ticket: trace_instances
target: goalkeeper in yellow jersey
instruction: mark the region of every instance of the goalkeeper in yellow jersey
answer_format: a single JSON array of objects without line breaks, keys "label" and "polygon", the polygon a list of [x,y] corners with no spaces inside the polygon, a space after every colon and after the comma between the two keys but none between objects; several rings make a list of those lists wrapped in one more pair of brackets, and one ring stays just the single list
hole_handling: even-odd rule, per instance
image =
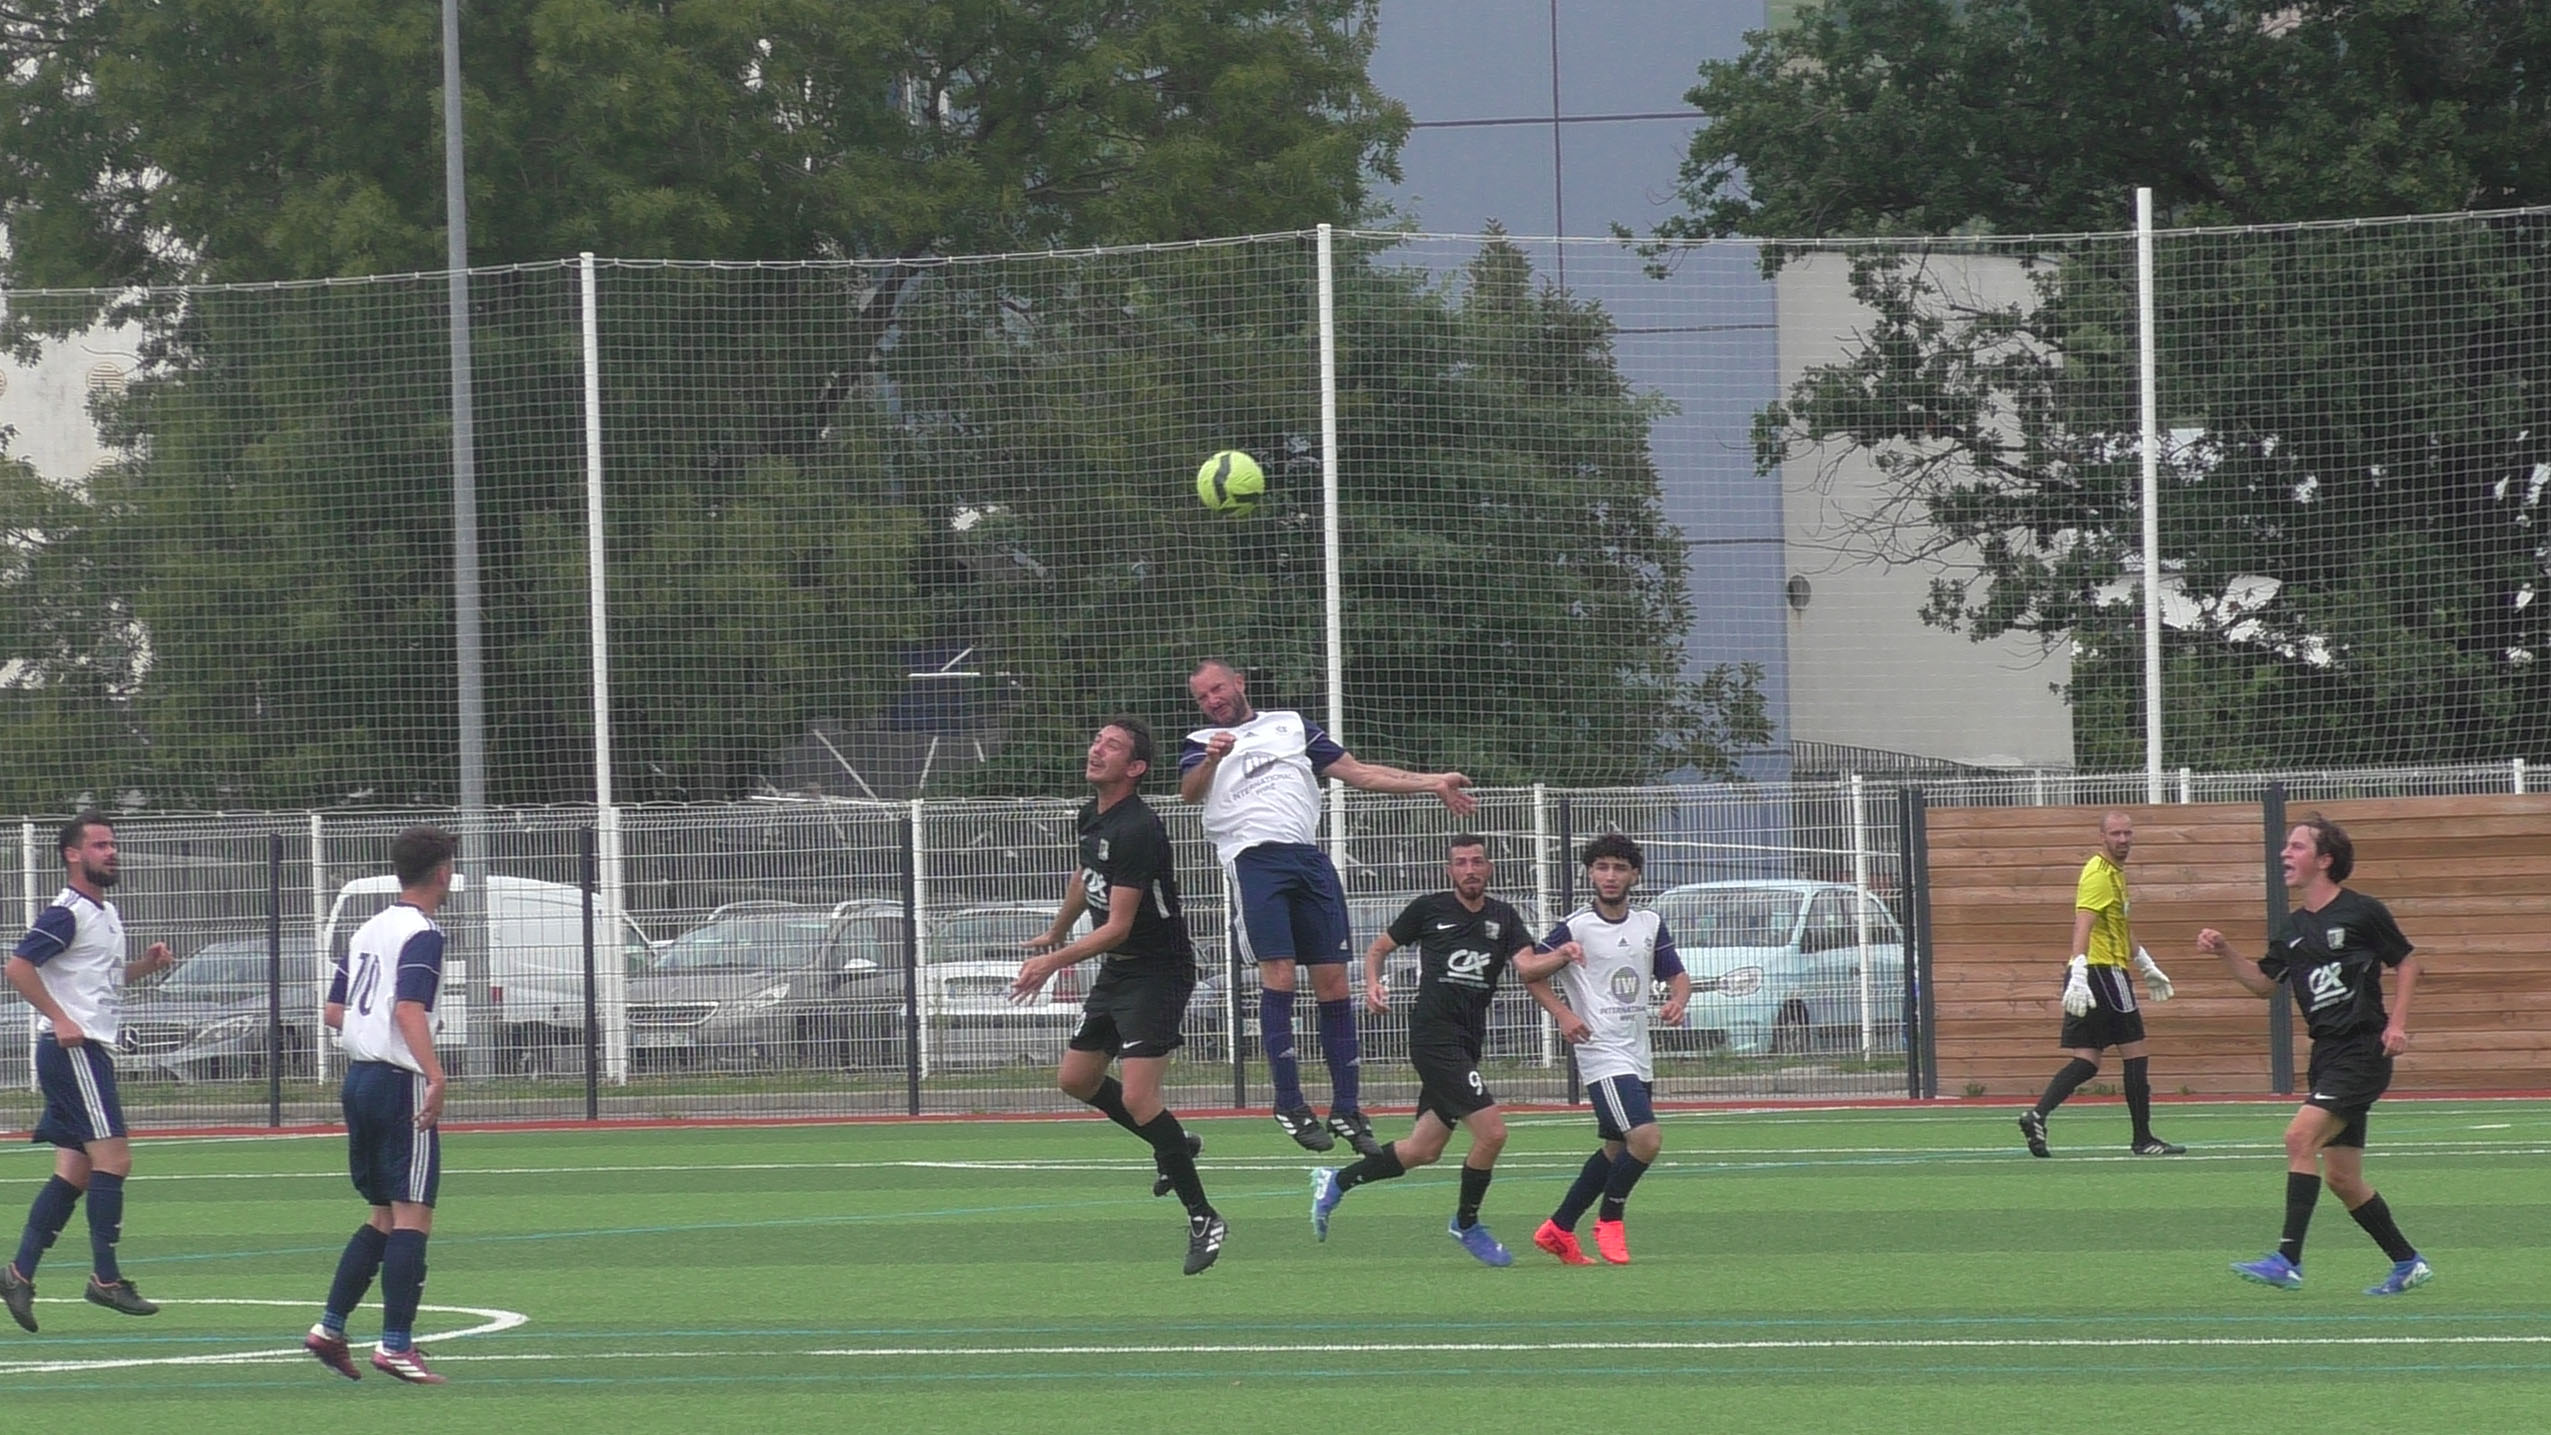
[{"label": "goalkeeper in yellow jersey", "polygon": [[2123,811],[2109,811],[2101,819],[2101,849],[2086,861],[2078,881],[2071,949],[2062,998],[2065,1016],[2059,1041],[2071,1058],[2050,1082],[2035,1106],[2017,1119],[2031,1156],[2049,1157],[2048,1116],[2078,1088],[2098,1074],[2102,1050],[2115,1047],[2123,1060],[2123,1085],[2132,1124],[2131,1152],[2142,1157],[2184,1154],[2184,1147],[2159,1139],[2150,1128],[2151,1093],[2144,1025],[2128,967],[2142,977],[2148,997],[2157,1004],[2170,998],[2173,985],[2147,952],[2133,943],[2124,866],[2133,848],[2133,818]]}]

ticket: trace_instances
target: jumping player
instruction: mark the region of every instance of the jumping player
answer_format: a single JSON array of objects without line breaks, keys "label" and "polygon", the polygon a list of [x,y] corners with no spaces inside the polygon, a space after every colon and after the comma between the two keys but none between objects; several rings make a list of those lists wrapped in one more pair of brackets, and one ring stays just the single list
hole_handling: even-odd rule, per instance
[{"label": "jumping player", "polygon": [[1629,906],[1629,894],[1644,869],[1639,844],[1623,834],[1607,834],[1588,843],[1580,855],[1595,900],[1556,925],[1542,944],[1548,950],[1575,943],[1584,959],[1560,968],[1554,977],[1528,983],[1528,989],[1574,1046],[1581,1080],[1597,1120],[1601,1146],[1586,1161],[1567,1195],[1534,1235],[1535,1245],[1569,1265],[1591,1265],[1574,1232],[1581,1217],[1600,1198],[1595,1234],[1601,1257],[1614,1265],[1630,1262],[1624,1222],[1625,1201],[1661,1150],[1661,1129],[1652,1111],[1653,1058],[1649,1030],[1649,1003],[1655,981],[1668,981],[1669,995],[1658,1015],[1669,1026],[1680,1024],[1692,986],[1660,914]]},{"label": "jumping player", "polygon": [[1366,1002],[1373,1013],[1388,1013],[1390,996],[1382,974],[1385,957],[1399,946],[1416,944],[1421,952],[1421,977],[1410,1028],[1410,1056],[1420,1080],[1418,1114],[1411,1136],[1385,1145],[1343,1170],[1320,1167],[1313,1172],[1312,1220],[1316,1237],[1324,1242],[1333,1213],[1345,1193],[1367,1182],[1391,1179],[1439,1160],[1456,1125],[1469,1131],[1470,1147],[1462,1170],[1458,1206],[1446,1232],[1470,1254],[1489,1266],[1511,1265],[1512,1256],[1477,1217],[1507,1134],[1500,1110],[1479,1071],[1488,1013],[1499,977],[1510,966],[1524,981],[1540,980],[1583,956],[1575,942],[1563,942],[1546,952],[1535,950],[1515,908],[1485,894],[1492,873],[1484,837],[1464,833],[1449,839],[1447,867],[1452,889],[1413,901],[1366,952]]},{"label": "jumping player", "polygon": [[[1023,962],[1010,990],[1013,1001],[1031,998],[1057,972],[1093,955],[1102,956],[1101,971],[1085,998],[1083,1021],[1058,1069],[1057,1086],[1150,1144],[1160,1176],[1178,1194],[1188,1213],[1190,1238],[1184,1269],[1191,1276],[1212,1266],[1227,1235],[1226,1223],[1206,1198],[1194,1157],[1200,1145],[1165,1106],[1161,1094],[1170,1053],[1184,1043],[1180,1024],[1197,977],[1191,939],[1183,917],[1170,842],[1160,818],[1136,792],[1154,757],[1154,735],[1138,718],[1115,717],[1099,730],[1089,746],[1084,772],[1097,794],[1078,814],[1079,871],[1047,932],[1027,945],[1038,954]],[[1084,910],[1092,914],[1097,927],[1076,941],[1067,939]],[[1123,1082],[1107,1074],[1110,1060],[1122,1060]]]},{"label": "jumping player", "polygon": [[[2313,1038],[2308,1068],[2309,1094],[2283,1134],[2288,1161],[2284,1226],[2277,1250],[2231,1269],[2245,1279],[2285,1289],[2301,1287],[2304,1237],[2324,1182],[2394,1264],[2385,1280],[2364,1293],[2393,1296],[2428,1282],[2433,1271],[2401,1233],[2385,1202],[2362,1174],[2370,1108],[2389,1086],[2395,1059],[2409,1046],[2408,1015],[2423,966],[2383,902],[2341,886],[2353,870],[2353,842],[2341,826],[2317,814],[2291,830],[2282,850],[2285,879],[2297,902],[2285,932],[2254,965],[2240,960],[2220,931],[2209,928],[2198,933],[2198,949],[2219,956],[2232,976],[2255,995],[2272,998],[2280,987],[2290,990]],[[2385,966],[2396,971],[2393,1007],[2387,1016],[2380,983]]]}]

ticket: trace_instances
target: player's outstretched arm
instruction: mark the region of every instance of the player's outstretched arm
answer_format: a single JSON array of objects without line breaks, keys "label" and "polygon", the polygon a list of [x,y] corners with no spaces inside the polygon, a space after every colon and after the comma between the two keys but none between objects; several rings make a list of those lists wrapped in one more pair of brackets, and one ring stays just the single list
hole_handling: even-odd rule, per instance
[{"label": "player's outstretched arm", "polygon": [[2231,976],[2254,995],[2265,998],[2273,995],[2279,985],[2257,969],[2256,965],[2241,958],[2217,929],[2205,928],[2197,935],[2196,944],[2199,951],[2216,956],[2221,959]]},{"label": "player's outstretched arm", "polygon": [[1469,816],[1477,811],[1477,800],[1469,793],[1470,779],[1456,771],[1421,773],[1361,760],[1347,753],[1329,764],[1321,774],[1365,791],[1406,794],[1433,793],[1457,816]]}]

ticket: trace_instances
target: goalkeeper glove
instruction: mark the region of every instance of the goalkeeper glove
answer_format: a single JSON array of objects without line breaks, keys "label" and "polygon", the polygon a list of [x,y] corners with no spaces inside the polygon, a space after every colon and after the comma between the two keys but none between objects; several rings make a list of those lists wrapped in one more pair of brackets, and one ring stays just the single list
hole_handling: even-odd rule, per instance
[{"label": "goalkeeper glove", "polygon": [[2170,1000],[2174,992],[2174,987],[2170,980],[2145,949],[2137,947],[2135,958],[2135,968],[2143,978],[2149,1000],[2157,1004]]},{"label": "goalkeeper glove", "polygon": [[2081,1017],[2089,1015],[2094,1010],[2094,1000],[2087,974],[2087,956],[2078,954],[2070,959],[2062,1000],[2064,1009],[2068,1016]]}]

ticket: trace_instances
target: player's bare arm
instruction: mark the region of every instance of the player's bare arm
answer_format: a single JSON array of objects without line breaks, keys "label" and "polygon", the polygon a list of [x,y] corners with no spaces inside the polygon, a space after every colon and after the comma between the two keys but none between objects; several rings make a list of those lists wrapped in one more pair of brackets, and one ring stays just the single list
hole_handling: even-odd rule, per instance
[{"label": "player's bare arm", "polygon": [[137,982],[150,975],[168,970],[177,963],[170,947],[164,941],[151,944],[142,958],[126,964],[123,977],[128,984]]},{"label": "player's bare arm", "polygon": [[75,1046],[86,1040],[82,1029],[64,1013],[42,981],[39,967],[23,958],[13,955],[7,959],[5,970],[9,983],[28,1003],[50,1023],[58,1045]]},{"label": "player's bare arm", "polygon": [[1328,765],[1322,774],[1365,791],[1404,794],[1433,793],[1454,815],[1467,816],[1477,811],[1477,801],[1468,791],[1470,779],[1458,772],[1420,773],[1363,761],[1347,753]]},{"label": "player's bare arm", "polygon": [[2208,928],[2200,931],[2195,942],[2200,952],[2216,956],[2222,960],[2227,970],[2245,989],[2262,998],[2273,996],[2279,985],[2257,970],[2255,964],[2242,959],[2219,930]]},{"label": "player's bare arm", "polygon": [[1223,760],[1236,744],[1236,736],[1228,731],[1217,731],[1206,740],[1204,757],[1199,763],[1181,774],[1179,793],[1182,801],[1192,804],[1202,802],[1209,791],[1214,776]]},{"label": "player's bare arm", "polygon": [[1590,1025],[1567,1005],[1555,990],[1551,981],[1546,978],[1525,981],[1525,989],[1549,1016],[1562,1039],[1573,1045],[1592,1035]]},{"label": "player's bare arm", "polygon": [[1384,962],[1390,952],[1397,949],[1398,944],[1385,933],[1376,937],[1367,949],[1364,960],[1366,1006],[1377,1013],[1388,1013],[1390,1006],[1390,995],[1383,974]]},{"label": "player's bare arm", "polygon": [[1070,931],[1087,909],[1086,898],[1078,879],[1067,880],[1067,888],[1055,918],[1045,933],[1023,944],[1030,953],[1049,952],[1065,943]]},{"label": "player's bare arm", "polygon": [[[1091,956],[1115,950],[1130,936],[1137,907],[1144,898],[1143,888],[1112,886],[1109,893],[1109,919],[1090,933],[1062,947],[1024,960],[1009,990],[1010,1001],[1019,1002],[1033,997],[1054,974]],[[1071,905],[1080,905],[1077,893]]]},{"label": "player's bare arm", "polygon": [[2381,1038],[2383,1053],[2388,1056],[2399,1056],[2405,1052],[2410,1042],[2408,1022],[2412,999],[2422,968],[2419,959],[2414,955],[2404,959],[2395,970],[2395,987],[2389,1016]]},{"label": "player's bare arm", "polygon": [[2098,916],[2097,912],[2091,909],[2077,907],[2071,943],[2067,955],[2088,953],[2090,937]]},{"label": "player's bare arm", "polygon": [[1569,964],[1584,962],[1584,953],[1580,944],[1572,940],[1546,951],[1535,949],[1516,955],[1514,969],[1518,977],[1528,984],[1544,981]]},{"label": "player's bare arm", "polygon": [[1657,1014],[1661,1022],[1669,1026],[1678,1026],[1682,1023],[1691,993],[1691,979],[1688,972],[1677,971],[1669,980],[1667,999]]},{"label": "player's bare arm", "polygon": [[430,1017],[424,1003],[402,999],[393,1006],[392,1017],[411,1054],[416,1057],[426,1081],[426,1089],[415,1118],[416,1129],[425,1130],[438,1125],[446,1090],[446,1077],[433,1044]]}]

